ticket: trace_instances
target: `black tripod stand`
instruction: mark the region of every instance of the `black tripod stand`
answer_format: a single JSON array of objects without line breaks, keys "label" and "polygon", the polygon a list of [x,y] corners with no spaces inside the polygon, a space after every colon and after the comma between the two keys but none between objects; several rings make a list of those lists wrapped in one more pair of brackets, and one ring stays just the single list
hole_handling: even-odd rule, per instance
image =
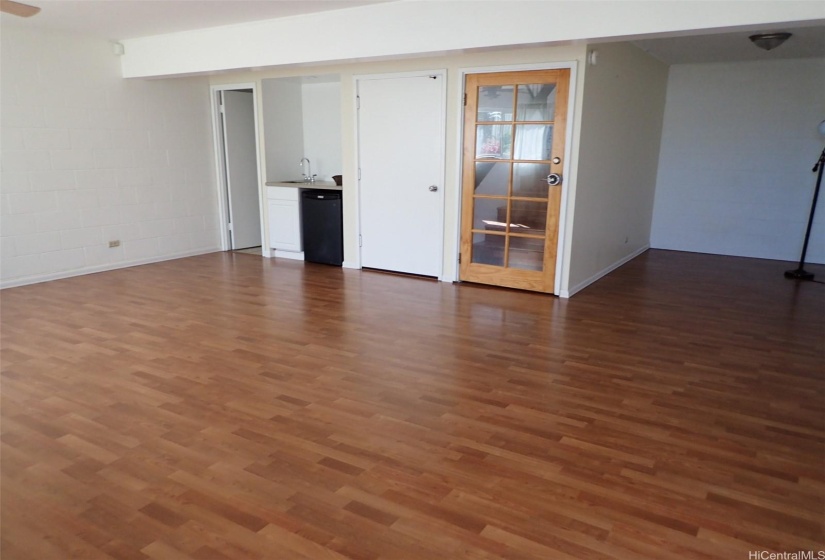
[{"label": "black tripod stand", "polygon": [[825,168],[825,148],[811,171],[818,172],[813,199],[809,217],[800,260],[798,266],[795,270],[789,270],[784,273],[785,277],[790,279],[805,280],[813,280],[815,275],[804,270],[805,260],[811,231],[823,174],[823,168]]}]

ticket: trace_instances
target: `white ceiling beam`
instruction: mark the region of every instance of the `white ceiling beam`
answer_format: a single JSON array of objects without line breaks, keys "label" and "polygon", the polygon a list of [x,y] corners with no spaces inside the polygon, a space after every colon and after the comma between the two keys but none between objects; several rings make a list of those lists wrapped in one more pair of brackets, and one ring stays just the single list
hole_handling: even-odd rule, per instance
[{"label": "white ceiling beam", "polygon": [[121,58],[124,78],[180,75],[252,68],[431,54],[484,48],[645,37],[685,32],[750,27],[757,28],[789,22],[825,22],[825,3],[818,0],[749,1],[741,0],[706,2],[679,0],[662,1],[516,0],[406,0],[334,12],[324,12],[271,20],[125,40],[125,55]]}]

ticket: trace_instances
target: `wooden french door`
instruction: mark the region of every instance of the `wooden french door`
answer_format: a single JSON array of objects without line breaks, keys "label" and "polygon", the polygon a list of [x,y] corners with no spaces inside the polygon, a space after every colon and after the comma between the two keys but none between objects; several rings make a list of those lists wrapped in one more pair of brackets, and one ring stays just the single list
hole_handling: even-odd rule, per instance
[{"label": "wooden french door", "polygon": [[564,177],[564,149],[570,73],[568,69],[467,75],[465,84],[466,100],[464,119],[463,174],[460,280],[549,293],[554,291],[561,194]]}]

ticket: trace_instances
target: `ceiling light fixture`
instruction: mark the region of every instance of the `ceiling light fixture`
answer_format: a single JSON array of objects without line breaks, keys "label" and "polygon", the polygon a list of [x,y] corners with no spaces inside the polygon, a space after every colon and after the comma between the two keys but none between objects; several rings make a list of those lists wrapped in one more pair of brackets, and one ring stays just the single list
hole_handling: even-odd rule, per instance
[{"label": "ceiling light fixture", "polygon": [[756,46],[764,50],[769,51],[783,44],[792,34],[788,32],[779,32],[775,33],[753,34],[749,38]]}]

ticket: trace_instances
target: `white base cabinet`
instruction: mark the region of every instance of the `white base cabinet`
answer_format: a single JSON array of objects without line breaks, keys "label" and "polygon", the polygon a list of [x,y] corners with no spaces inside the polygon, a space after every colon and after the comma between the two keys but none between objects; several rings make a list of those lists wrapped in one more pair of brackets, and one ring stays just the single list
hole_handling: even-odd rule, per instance
[{"label": "white base cabinet", "polygon": [[270,247],[277,250],[295,252],[302,252],[302,245],[300,209],[300,189],[288,187],[267,187],[269,238]]}]

